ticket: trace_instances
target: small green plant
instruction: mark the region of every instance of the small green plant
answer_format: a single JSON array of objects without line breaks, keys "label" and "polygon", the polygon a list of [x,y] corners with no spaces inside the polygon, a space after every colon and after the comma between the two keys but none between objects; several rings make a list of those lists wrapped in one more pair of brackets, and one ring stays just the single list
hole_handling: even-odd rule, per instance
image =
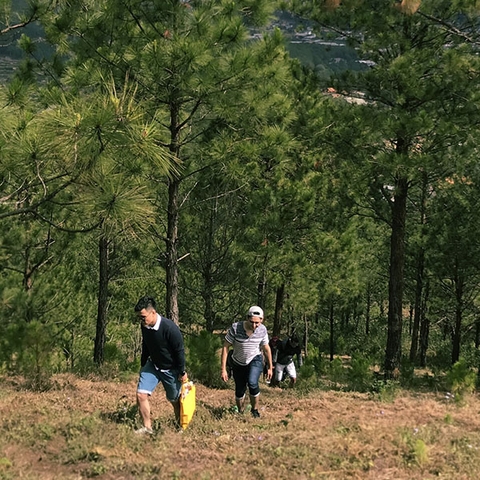
[{"label": "small green plant", "polygon": [[186,339],[187,353],[187,373],[205,385],[212,387],[217,387],[221,386],[220,379],[220,364],[218,352],[222,344],[220,338],[207,331],[202,331],[199,335],[191,336]]},{"label": "small green plant", "polygon": [[392,402],[395,398],[397,394],[399,387],[399,382],[394,380],[375,379],[370,388],[369,393],[376,399],[383,402]]},{"label": "small green plant", "polygon": [[457,404],[461,404],[465,402],[467,396],[473,393],[475,389],[476,375],[467,365],[465,359],[461,359],[453,365],[446,375],[447,385],[454,397],[454,399]]},{"label": "small green plant", "polygon": [[424,441],[418,438],[415,442],[413,450],[413,454],[416,462],[419,466],[422,466],[428,463],[428,449]]},{"label": "small green plant", "polygon": [[370,368],[370,361],[368,358],[358,355],[354,355],[351,359],[350,368],[347,372],[347,378],[350,389],[361,392],[367,391],[372,382],[373,374]]},{"label": "small green plant", "polygon": [[297,392],[306,393],[318,388],[319,379],[317,373],[313,364],[303,364],[298,370],[298,375],[297,382],[295,388]]},{"label": "small green plant", "polygon": [[123,401],[118,404],[116,409],[113,413],[109,414],[109,418],[116,423],[124,424],[128,426],[135,427],[137,418],[138,408],[136,404],[132,404],[126,401]]},{"label": "small green plant", "polygon": [[326,373],[326,362],[322,356],[319,348],[310,343],[309,343],[307,348],[308,354],[305,358],[303,366],[307,366],[312,367],[314,372],[318,375]]},{"label": "small green plant", "polygon": [[414,382],[415,375],[414,364],[406,357],[402,357],[400,369],[400,375],[401,383],[405,386],[412,386]]},{"label": "small green plant", "polygon": [[345,372],[341,358],[336,357],[330,362],[328,374],[329,378],[337,387],[344,382],[345,378]]},{"label": "small green plant", "polygon": [[9,334],[16,338],[12,344],[14,347],[13,355],[15,362],[14,370],[23,375],[25,379],[25,387],[35,391],[48,391],[51,387],[51,378],[53,369],[52,334],[50,326],[34,320],[27,324],[23,322],[18,324],[12,325]]}]

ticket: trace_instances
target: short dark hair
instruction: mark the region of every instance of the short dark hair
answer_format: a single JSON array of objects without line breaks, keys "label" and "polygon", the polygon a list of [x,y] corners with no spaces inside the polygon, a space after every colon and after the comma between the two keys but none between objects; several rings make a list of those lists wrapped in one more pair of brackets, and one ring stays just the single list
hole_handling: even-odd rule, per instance
[{"label": "short dark hair", "polygon": [[134,312],[139,312],[144,309],[149,309],[151,308],[156,309],[156,303],[153,297],[147,296],[142,296],[138,301],[134,308]]}]

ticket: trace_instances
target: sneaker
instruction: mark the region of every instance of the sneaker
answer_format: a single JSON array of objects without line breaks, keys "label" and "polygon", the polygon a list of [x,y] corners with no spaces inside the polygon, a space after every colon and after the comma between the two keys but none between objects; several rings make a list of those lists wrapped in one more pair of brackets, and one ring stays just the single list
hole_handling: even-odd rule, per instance
[{"label": "sneaker", "polygon": [[150,428],[144,427],[138,428],[140,429],[135,430],[135,434],[142,435],[149,435],[153,434],[153,430]]},{"label": "sneaker", "polygon": [[257,409],[252,409],[251,412],[252,417],[257,418],[261,417],[260,416],[260,414]]}]

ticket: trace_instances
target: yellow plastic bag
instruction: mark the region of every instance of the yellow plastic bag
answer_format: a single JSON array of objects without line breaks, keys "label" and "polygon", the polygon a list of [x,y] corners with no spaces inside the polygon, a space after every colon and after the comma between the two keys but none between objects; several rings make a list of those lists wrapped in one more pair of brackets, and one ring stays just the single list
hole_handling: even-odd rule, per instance
[{"label": "yellow plastic bag", "polygon": [[182,383],[180,395],[180,426],[185,430],[192,419],[196,406],[196,390],[195,386],[192,381],[188,381],[188,377],[187,380]]}]

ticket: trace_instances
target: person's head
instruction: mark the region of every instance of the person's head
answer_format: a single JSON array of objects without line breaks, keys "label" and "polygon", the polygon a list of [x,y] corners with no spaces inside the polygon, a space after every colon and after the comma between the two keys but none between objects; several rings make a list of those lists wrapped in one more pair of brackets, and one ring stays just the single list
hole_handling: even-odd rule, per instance
[{"label": "person's head", "polygon": [[247,320],[249,321],[252,328],[254,330],[263,322],[264,314],[262,309],[258,306],[253,306],[249,308],[247,315]]},{"label": "person's head", "polygon": [[138,317],[141,321],[142,325],[147,326],[154,326],[157,320],[156,309],[156,303],[153,297],[143,296],[139,300],[135,306],[134,309]]}]

